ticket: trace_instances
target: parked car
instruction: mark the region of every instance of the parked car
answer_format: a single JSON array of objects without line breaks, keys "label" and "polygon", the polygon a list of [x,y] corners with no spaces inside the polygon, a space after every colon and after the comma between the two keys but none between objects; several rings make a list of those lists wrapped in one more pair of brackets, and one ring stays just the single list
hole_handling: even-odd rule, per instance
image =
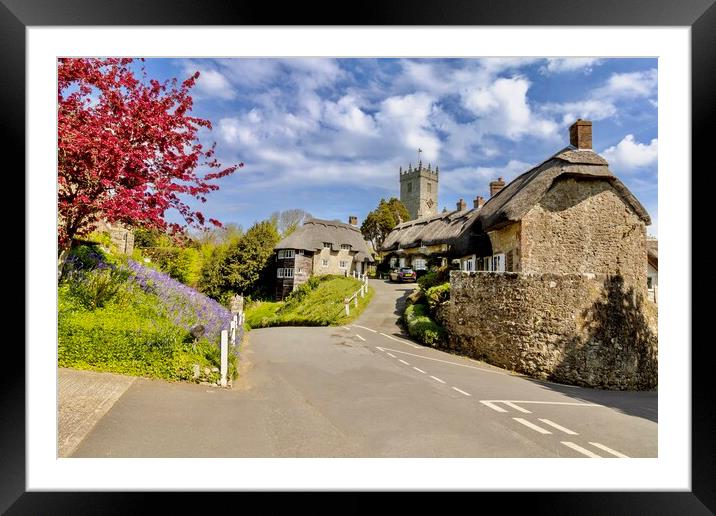
[{"label": "parked car", "polygon": [[414,282],[417,280],[417,276],[415,272],[412,268],[408,267],[402,267],[404,268],[396,269],[391,272],[391,281],[404,282]]}]

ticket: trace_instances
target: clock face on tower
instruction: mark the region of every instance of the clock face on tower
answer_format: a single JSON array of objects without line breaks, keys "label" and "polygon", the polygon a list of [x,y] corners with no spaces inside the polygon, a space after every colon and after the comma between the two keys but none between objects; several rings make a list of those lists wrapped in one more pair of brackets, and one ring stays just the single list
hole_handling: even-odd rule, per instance
[{"label": "clock face on tower", "polygon": [[427,206],[430,208],[432,208],[433,204],[434,204],[432,200],[433,199],[428,199],[426,202]]}]

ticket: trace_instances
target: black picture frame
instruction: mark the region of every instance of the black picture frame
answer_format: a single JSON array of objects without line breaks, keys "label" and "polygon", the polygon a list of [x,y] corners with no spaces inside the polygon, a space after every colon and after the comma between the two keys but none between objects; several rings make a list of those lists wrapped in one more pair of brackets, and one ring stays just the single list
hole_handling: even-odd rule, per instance
[{"label": "black picture frame", "polygon": [[[0,59],[3,65],[0,77],[4,142],[7,148],[24,149],[25,130],[25,29],[30,26],[189,25],[383,25],[622,26],[691,26],[692,114],[692,169],[712,174],[709,118],[716,112],[716,7],[713,0],[651,0],[607,0],[595,3],[585,0],[479,1],[403,2],[358,2],[350,4],[239,2],[172,0],[76,0],[57,2],[50,0],[0,0]],[[709,396],[712,338],[692,347],[692,489],[687,492],[613,492],[451,493],[450,507],[464,502],[476,509],[475,495],[481,505],[493,500],[503,504],[509,498],[509,509],[554,514],[713,514],[716,510],[716,485],[715,414]],[[22,351],[0,377],[0,424],[2,440],[0,451],[0,512],[8,514],[115,514],[155,512],[150,499],[161,496],[162,512],[170,511],[172,506],[188,509],[186,493],[167,493],[148,496],[143,493],[26,492],[25,435],[25,360]],[[359,496],[353,493],[341,509],[326,507],[327,512],[355,512],[383,501],[380,492]],[[446,508],[444,501],[426,500],[422,493],[413,493],[401,503],[403,511],[414,505],[426,510],[432,506]],[[205,510],[218,510],[226,501],[215,493],[200,493]],[[315,511],[321,508],[306,492],[291,501],[295,509],[306,503]],[[708,320],[704,305],[692,303],[692,321]],[[248,511],[247,493],[235,493],[244,508]],[[18,168],[24,170],[24,153],[18,152]],[[272,496],[272,509],[286,498]],[[15,239],[17,249],[22,249],[25,235]],[[691,249],[684,252],[691,259]]]}]

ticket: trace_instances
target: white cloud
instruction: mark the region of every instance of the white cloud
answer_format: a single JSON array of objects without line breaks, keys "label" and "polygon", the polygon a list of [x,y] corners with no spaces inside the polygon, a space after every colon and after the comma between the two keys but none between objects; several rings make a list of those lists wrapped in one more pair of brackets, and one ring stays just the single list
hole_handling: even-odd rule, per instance
[{"label": "white cloud", "polygon": [[236,94],[230,83],[223,74],[215,70],[209,69],[199,69],[200,75],[196,83],[197,90],[200,95],[207,97],[217,97],[223,99],[231,99],[235,98]]},{"label": "white cloud", "polygon": [[621,171],[632,171],[636,169],[647,167],[656,163],[658,155],[658,141],[655,137],[649,144],[645,144],[637,142],[632,134],[628,134],[615,146],[610,147],[604,150],[601,154],[609,163],[612,170],[617,174]]},{"label": "white cloud", "polygon": [[564,125],[572,124],[578,118],[586,119],[596,121],[612,117],[617,114],[617,108],[612,102],[604,100],[591,99],[581,101],[561,103],[548,103],[542,106],[543,111],[550,114],[561,116],[561,123]]},{"label": "white cloud", "polygon": [[603,86],[594,90],[591,96],[594,98],[622,98],[651,97],[656,94],[657,86],[657,69],[651,69],[646,71],[612,74]]},{"label": "white cloud", "polygon": [[538,117],[532,111],[528,103],[527,94],[530,83],[525,77],[516,76],[511,78],[500,78],[486,86],[473,89],[465,93],[463,99],[465,107],[481,119],[484,133],[495,134],[515,140],[527,134],[543,138],[549,138],[555,135],[557,130],[557,124],[550,120]]},{"label": "white cloud", "polygon": [[[501,177],[507,182],[511,181],[516,176],[530,169],[533,166],[520,160],[511,160],[503,166],[485,167],[459,167],[452,170],[440,170],[440,187],[455,195],[462,195],[466,201],[471,201],[476,195],[481,195],[487,199],[489,196],[489,182]],[[467,200],[466,196],[471,198]]]},{"label": "white cloud", "polygon": [[601,64],[603,60],[596,58],[547,58],[547,64],[540,70],[544,73],[560,73],[580,71],[586,74],[591,73],[594,67]]}]

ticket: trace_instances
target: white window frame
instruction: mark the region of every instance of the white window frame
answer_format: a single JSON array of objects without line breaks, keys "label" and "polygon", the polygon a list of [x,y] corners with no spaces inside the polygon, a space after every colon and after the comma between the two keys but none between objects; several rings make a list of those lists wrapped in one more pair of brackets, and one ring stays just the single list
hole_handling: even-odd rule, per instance
[{"label": "white window frame", "polygon": [[322,259],[322,267],[328,267],[329,263],[328,259]]},{"label": "white window frame", "polygon": [[426,270],[427,268],[427,260],[424,258],[415,258],[413,261],[413,269],[417,271],[418,270]]},{"label": "white window frame", "polygon": [[494,255],[493,255],[492,259],[493,269],[494,272],[505,272],[505,253],[499,253]]},{"label": "white window frame", "polygon": [[353,246],[346,244],[341,244],[340,247],[341,250],[351,250],[351,247]]},{"label": "white window frame", "polygon": [[294,278],[294,273],[293,275],[294,269],[292,268],[278,268],[277,271],[277,277],[280,278]]},{"label": "white window frame", "polygon": [[391,257],[390,260],[390,268],[395,268],[397,262],[397,258],[395,257]]},{"label": "white window frame", "polygon": [[329,242],[323,242],[323,248],[332,249],[332,244]]},{"label": "white window frame", "polygon": [[347,269],[348,265],[348,261],[346,260],[341,260],[339,263],[339,268],[343,269]]}]

